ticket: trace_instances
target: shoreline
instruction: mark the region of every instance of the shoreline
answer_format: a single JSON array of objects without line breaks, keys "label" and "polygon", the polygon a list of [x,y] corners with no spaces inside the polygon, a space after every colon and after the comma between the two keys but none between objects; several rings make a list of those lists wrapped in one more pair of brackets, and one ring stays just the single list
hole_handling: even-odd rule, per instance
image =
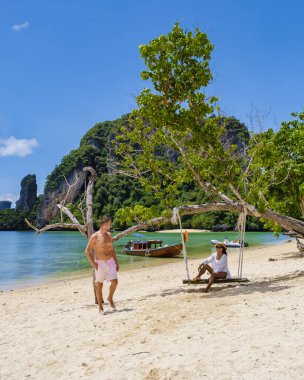
[{"label": "shoreline", "polygon": [[[78,274],[75,272],[70,272],[72,274],[68,275],[69,272],[63,272],[61,275],[56,275],[48,277],[46,281],[40,283],[25,285],[21,285],[14,289],[6,290],[0,290],[0,294],[6,294],[16,292],[33,291],[39,289],[43,287],[49,287],[56,286],[61,283],[82,281],[87,280],[92,281],[91,268],[81,270],[82,274]],[[159,267],[168,267],[176,265],[181,265],[181,260],[184,264],[184,258],[181,256],[177,262],[161,262],[157,261],[154,265],[153,262],[149,262],[149,265],[142,265],[133,267],[128,269],[124,268],[119,271],[118,275],[124,273],[128,273],[133,274],[133,272],[141,271],[158,268]],[[278,248],[288,244],[295,243],[291,240],[283,242],[279,242],[276,244],[267,245],[263,245],[256,247],[246,247],[245,256],[247,252],[271,249]],[[188,263],[199,262],[201,261],[201,259],[188,257]],[[229,256],[239,254],[235,251],[231,251]],[[239,248],[233,248],[233,250],[238,249]],[[207,256],[202,256],[203,258]]]},{"label": "shoreline", "polygon": [[[6,285],[2,288],[0,288],[0,293],[9,293],[23,290],[32,289],[39,287],[46,286],[62,282],[87,279],[87,278],[92,279],[91,274],[92,270],[89,266],[88,268],[74,271],[66,271],[51,275],[35,278],[27,282],[22,283],[22,280],[18,280],[18,284],[16,283],[10,287]],[[139,261],[122,267],[121,266],[120,273],[130,272],[147,268],[163,267],[167,265],[176,264],[184,260],[181,252],[181,256],[173,259],[171,258],[153,258],[147,263]],[[294,240],[290,239],[283,242],[277,241],[279,242],[268,244],[262,244],[258,246],[250,247],[252,246],[246,247],[244,253],[254,250],[272,247],[277,247],[291,242]],[[228,253],[236,254],[240,248],[232,248],[228,248]],[[190,261],[197,260],[197,257],[188,257],[188,262]],[[209,255],[204,253],[201,257],[203,258]],[[176,233],[174,229],[172,233]],[[180,230],[178,230],[179,234]]]}]

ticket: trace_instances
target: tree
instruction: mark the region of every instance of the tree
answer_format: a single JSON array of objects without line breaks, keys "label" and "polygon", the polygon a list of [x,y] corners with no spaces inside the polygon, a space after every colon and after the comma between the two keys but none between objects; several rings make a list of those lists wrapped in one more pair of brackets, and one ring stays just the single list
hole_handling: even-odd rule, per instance
[{"label": "tree", "polygon": [[[82,222],[79,221],[71,211],[65,204],[69,192],[72,187],[77,185],[78,178],[74,184],[67,183],[68,190],[65,194],[65,199],[59,204],[56,205],[60,210],[60,221],[52,224],[48,224],[41,228],[40,229],[36,227],[25,217],[25,221],[28,226],[36,231],[36,236],[48,230],[61,228],[66,229],[75,229],[88,239],[91,237],[94,232],[93,213],[93,189],[96,175],[96,171],[91,167],[84,167],[83,170],[88,176],[88,183],[82,200],[78,206]],[[113,239],[115,241],[129,234],[147,226],[161,223],[169,219],[161,217],[159,218],[155,218],[148,221],[142,221],[137,225],[131,227],[116,235]],[[97,304],[95,276],[95,271],[94,268],[92,272],[93,278],[93,286],[95,299],[95,303]],[[71,220],[72,224],[66,221],[66,217]],[[151,217],[151,214],[146,216]]]},{"label": "tree", "polygon": [[251,160],[251,187],[249,196],[251,201],[257,203],[260,209],[271,208],[277,211],[301,219],[304,215],[304,116],[304,112],[291,114],[295,118],[288,122],[282,122],[281,128],[277,131],[270,129],[265,132],[254,135],[251,140],[251,144],[249,153]]},{"label": "tree", "polygon": [[[138,108],[131,113],[129,125],[121,128],[117,150],[123,159],[123,165],[117,170],[138,179],[146,189],[158,195],[164,211],[163,216],[168,216],[168,209],[172,206],[187,184],[195,181],[208,198],[210,203],[201,205],[180,207],[181,214],[192,214],[204,211],[225,210],[241,212],[264,219],[300,235],[304,237],[304,221],[297,219],[302,214],[293,212],[300,206],[295,204],[296,200],[303,205],[303,181],[300,175],[303,163],[303,149],[298,142],[295,149],[293,145],[297,136],[303,140],[303,115],[300,113],[298,123],[284,123],[280,132],[271,131],[251,136],[249,146],[244,138],[242,143],[233,141],[228,133],[227,124],[218,113],[216,97],[207,97],[203,91],[212,79],[209,63],[213,47],[205,34],[197,29],[193,32],[183,30],[179,24],[175,24],[172,31],[153,40],[149,44],[140,46],[140,52],[148,68],[141,73],[142,79],[151,81],[152,89],[146,88],[137,97]],[[279,195],[285,194],[285,188],[289,186],[292,179],[296,189],[288,191],[286,199],[283,204],[279,202]],[[282,150],[284,154],[284,164],[280,165],[280,170],[272,164],[279,161]],[[268,145],[272,154],[269,158],[264,148]],[[271,151],[271,144],[276,144],[277,150]],[[294,206],[287,208],[290,201]],[[292,138],[288,133],[292,130]]]},{"label": "tree", "polygon": [[[84,236],[88,239],[91,237],[94,232],[93,221],[93,199],[92,194],[96,173],[96,171],[91,167],[87,167],[83,168],[84,173],[89,173],[89,179],[85,194],[80,206],[81,215],[83,220],[82,224],[65,205],[65,199],[60,204],[56,204],[60,210],[60,222],[49,224],[39,229],[36,227],[26,218],[25,221],[28,226],[36,231],[36,236],[48,230],[61,228],[68,229],[76,229]],[[95,270],[92,271],[93,277],[93,286],[95,298],[95,303],[97,303],[95,277]],[[77,184],[75,183],[73,184],[67,184],[68,189],[65,195],[67,196],[71,188]],[[64,216],[66,216],[70,219],[72,223],[66,222]],[[81,205],[84,203],[84,206]]]}]

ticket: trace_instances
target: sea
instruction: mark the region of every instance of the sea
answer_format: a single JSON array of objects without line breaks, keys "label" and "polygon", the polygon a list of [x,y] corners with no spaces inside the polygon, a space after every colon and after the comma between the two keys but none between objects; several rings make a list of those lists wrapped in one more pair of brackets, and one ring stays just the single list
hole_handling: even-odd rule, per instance
[{"label": "sea", "polygon": [[[92,269],[84,254],[87,240],[77,232],[45,232],[35,237],[35,232],[27,231],[0,231],[0,291],[11,291],[22,288],[30,287],[64,279],[86,276],[90,277]],[[181,235],[176,233],[141,232],[117,240],[114,245],[121,271],[126,271],[137,268],[156,266],[183,260],[183,256],[175,258],[159,258],[128,256],[122,253],[124,246],[130,240],[138,240],[159,239],[163,240],[163,244],[181,243]],[[214,252],[214,248],[211,244],[211,238],[221,241],[226,237],[231,240],[238,238],[234,232],[197,232],[193,233],[189,232],[189,240],[186,244],[188,258],[203,258]],[[244,264],[246,260],[246,254],[250,255],[250,248],[278,244],[291,239],[284,235],[275,236],[270,232],[247,232],[245,240],[249,245],[244,254]],[[240,250],[236,248],[228,248],[228,255],[236,255]],[[111,235],[115,236],[116,232]]]}]

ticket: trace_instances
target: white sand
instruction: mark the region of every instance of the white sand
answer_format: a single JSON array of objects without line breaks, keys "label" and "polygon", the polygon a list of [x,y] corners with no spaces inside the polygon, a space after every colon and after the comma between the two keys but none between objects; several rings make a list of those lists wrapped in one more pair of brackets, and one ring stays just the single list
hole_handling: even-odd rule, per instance
[{"label": "white sand", "polygon": [[[7,379],[112,379],[285,379],[304,379],[304,274],[303,267],[304,259],[297,256],[294,242],[278,246],[246,251],[243,274],[252,281],[249,285],[215,285],[208,294],[200,293],[201,286],[182,285],[181,281],[185,276],[183,261],[172,264],[120,273],[119,286],[116,297],[118,310],[99,318],[97,309],[92,300],[91,278],[64,281],[31,289],[9,292],[0,294],[1,314],[0,318],[1,336],[0,379]],[[229,258],[231,272],[236,273],[237,263],[237,253],[231,252]],[[190,261],[191,273],[195,273],[198,261]]]}]

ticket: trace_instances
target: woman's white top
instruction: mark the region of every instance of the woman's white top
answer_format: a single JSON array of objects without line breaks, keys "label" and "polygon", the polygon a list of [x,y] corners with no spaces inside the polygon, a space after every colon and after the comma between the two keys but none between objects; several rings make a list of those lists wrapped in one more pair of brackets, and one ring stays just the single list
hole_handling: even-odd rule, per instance
[{"label": "woman's white top", "polygon": [[221,259],[218,260],[216,257],[217,255],[217,253],[213,253],[212,255],[207,258],[203,261],[203,264],[209,264],[216,273],[221,272],[225,272],[227,273],[227,277],[225,278],[230,279],[231,277],[231,275],[228,268],[228,264],[227,255],[225,254],[222,255]]}]

